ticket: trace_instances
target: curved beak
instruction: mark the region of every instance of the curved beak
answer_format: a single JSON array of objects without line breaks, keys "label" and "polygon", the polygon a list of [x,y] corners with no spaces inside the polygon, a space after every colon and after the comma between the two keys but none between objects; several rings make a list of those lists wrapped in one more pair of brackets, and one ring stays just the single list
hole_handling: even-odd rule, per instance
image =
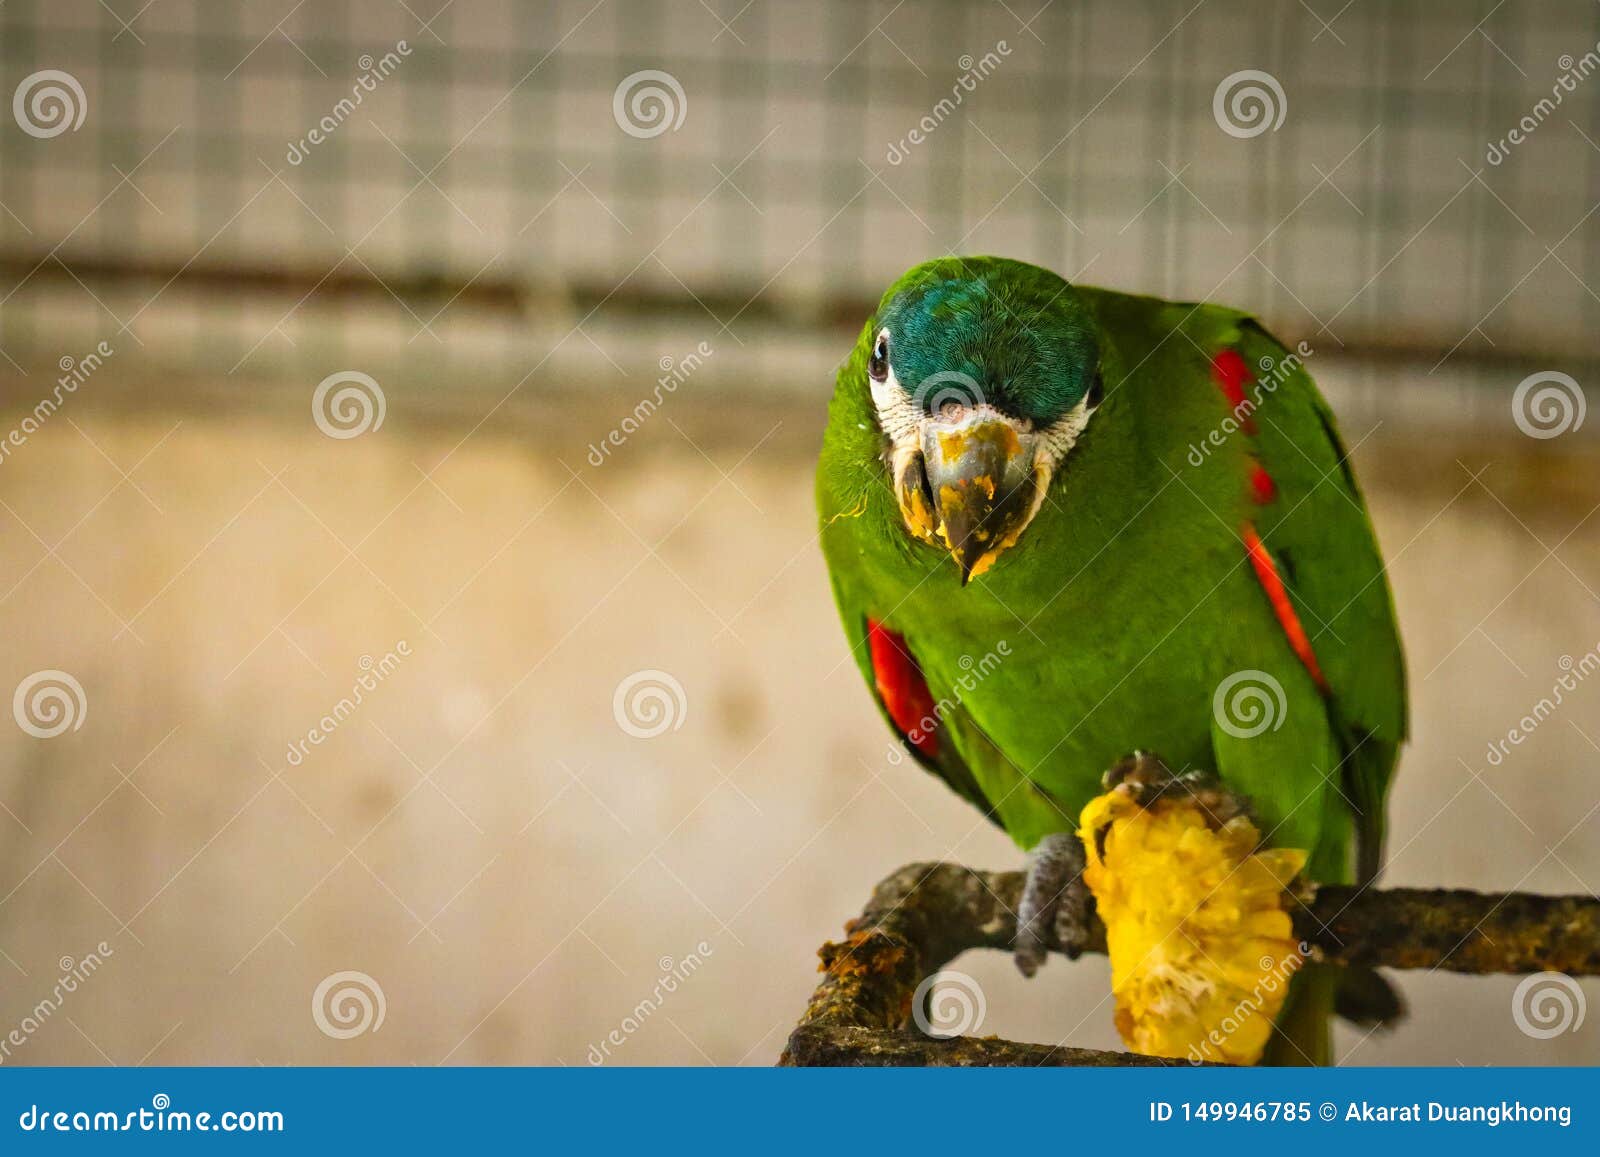
[{"label": "curved beak", "polygon": [[1004,550],[1015,544],[1041,504],[1049,472],[1039,452],[1039,435],[992,409],[974,411],[952,423],[934,419],[925,424],[922,434],[922,458],[935,530],[959,566],[963,585],[989,568]]}]

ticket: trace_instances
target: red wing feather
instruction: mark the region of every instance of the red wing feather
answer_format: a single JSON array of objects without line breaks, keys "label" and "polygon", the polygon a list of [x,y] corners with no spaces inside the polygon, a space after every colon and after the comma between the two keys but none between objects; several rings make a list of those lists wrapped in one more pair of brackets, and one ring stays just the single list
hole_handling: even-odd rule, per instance
[{"label": "red wing feather", "polygon": [[936,759],[939,748],[935,702],[919,665],[906,647],[902,636],[884,627],[877,621],[868,618],[868,641],[876,687],[888,714],[905,739],[927,758]]}]

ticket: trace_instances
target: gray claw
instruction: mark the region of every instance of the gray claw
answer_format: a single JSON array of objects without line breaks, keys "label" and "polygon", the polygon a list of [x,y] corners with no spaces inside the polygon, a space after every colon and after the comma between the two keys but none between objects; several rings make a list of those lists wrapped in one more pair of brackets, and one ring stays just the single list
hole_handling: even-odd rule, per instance
[{"label": "gray claw", "polygon": [[1046,836],[1029,854],[1025,885],[1019,906],[1013,958],[1023,975],[1031,978],[1044,962],[1051,947],[1058,947],[1073,960],[1087,947],[1089,895],[1082,878],[1086,858],[1076,833],[1064,832]]},{"label": "gray claw", "polygon": [[1082,881],[1081,874],[1070,882],[1062,895],[1056,914],[1055,929],[1058,946],[1069,959],[1075,960],[1087,949],[1089,941],[1090,895],[1086,884]]}]

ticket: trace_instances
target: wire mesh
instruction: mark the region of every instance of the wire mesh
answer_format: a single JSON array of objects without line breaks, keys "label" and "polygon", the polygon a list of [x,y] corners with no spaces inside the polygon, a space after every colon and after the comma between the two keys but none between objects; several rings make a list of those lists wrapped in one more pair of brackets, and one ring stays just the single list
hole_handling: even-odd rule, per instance
[{"label": "wire mesh", "polygon": [[[339,359],[453,382],[592,375],[682,346],[684,326],[738,352],[718,367],[770,383],[817,382],[840,345],[796,338],[813,325],[854,323],[890,279],[913,261],[944,252],[1000,252],[1032,259],[1090,283],[1250,307],[1283,332],[1326,348],[1407,352],[1431,367],[1478,356],[1591,358],[1600,302],[1594,206],[1600,199],[1600,83],[1583,70],[1600,59],[1600,8],[1551,0],[1258,4],[1231,0],[984,3],[949,0],[664,3],[344,0],[226,4],[14,0],[0,8],[0,80],[9,94],[42,69],[62,70],[81,84],[87,115],[79,131],[0,134],[1,347],[20,365],[111,334],[159,372],[304,379]],[[1265,125],[1228,125],[1243,70],[1267,75]],[[639,73],[666,74],[667,125],[630,122]],[[1532,116],[1537,129],[1512,146],[1505,135]]]}]

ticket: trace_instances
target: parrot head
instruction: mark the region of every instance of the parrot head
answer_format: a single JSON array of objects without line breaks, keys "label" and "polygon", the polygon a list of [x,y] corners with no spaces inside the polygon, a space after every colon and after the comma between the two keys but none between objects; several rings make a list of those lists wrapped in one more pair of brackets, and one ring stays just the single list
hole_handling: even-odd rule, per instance
[{"label": "parrot head", "polygon": [[1042,506],[1051,481],[1088,422],[1102,394],[1095,323],[1067,281],[1040,267],[1001,258],[945,258],[914,267],[889,290],[863,334],[865,385],[885,441],[884,463],[908,534],[951,553],[964,585],[1017,543]]}]

